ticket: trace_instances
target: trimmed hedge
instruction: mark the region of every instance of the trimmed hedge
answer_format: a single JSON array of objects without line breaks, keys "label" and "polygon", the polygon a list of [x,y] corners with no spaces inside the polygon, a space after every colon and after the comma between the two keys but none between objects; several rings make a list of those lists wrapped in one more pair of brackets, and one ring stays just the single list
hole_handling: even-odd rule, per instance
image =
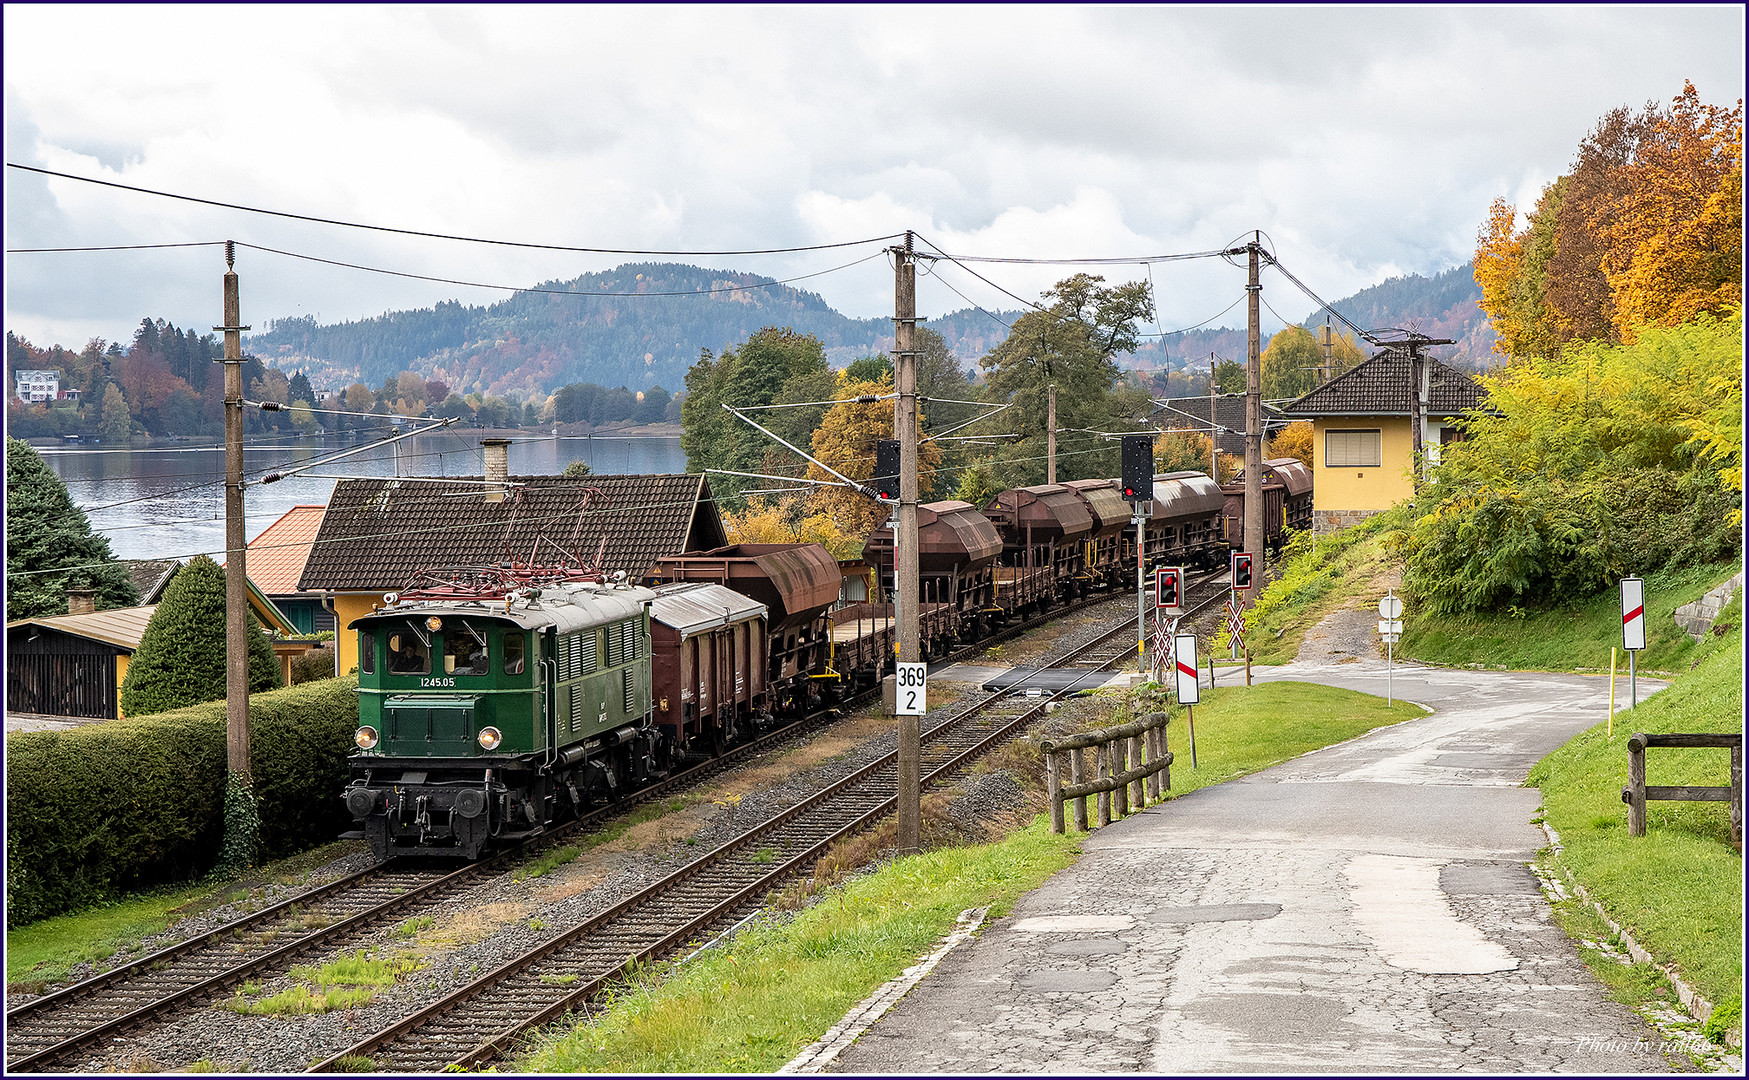
[{"label": "trimmed hedge", "polygon": [[[103,902],[131,889],[196,879],[213,868],[221,851],[226,770],[226,704],[221,700],[150,716],[101,722],[64,731],[12,733],[6,738],[6,921],[9,928]],[[357,722],[356,678],[336,678],[251,696],[250,708],[252,775],[260,809],[262,858],[281,857],[333,839],[351,821],[340,800]]]}]

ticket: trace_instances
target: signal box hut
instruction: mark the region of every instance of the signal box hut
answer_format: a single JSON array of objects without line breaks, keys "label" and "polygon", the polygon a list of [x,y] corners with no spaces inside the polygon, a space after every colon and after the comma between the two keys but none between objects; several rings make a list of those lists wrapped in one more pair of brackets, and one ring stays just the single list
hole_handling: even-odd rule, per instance
[{"label": "signal box hut", "polygon": [[357,634],[347,625],[383,605],[383,594],[404,589],[422,570],[439,567],[494,566],[507,561],[538,565],[586,565],[638,581],[665,555],[722,546],[727,539],[703,475],[603,476],[508,476],[501,448],[488,447],[487,477],[354,479],[338,481],[299,579],[299,591],[320,593],[337,620],[336,663],[342,673],[357,667]]},{"label": "signal box hut", "polygon": [[[1361,521],[1413,495],[1411,422],[1414,393],[1411,361],[1405,349],[1388,349],[1285,406],[1282,413],[1292,419],[1311,419],[1314,430],[1314,469],[1313,530],[1319,537]],[[1424,442],[1429,460],[1436,463],[1440,446],[1461,440],[1464,433],[1454,425],[1465,413],[1483,407],[1484,392],[1480,384],[1466,374],[1427,356],[1423,359],[1428,378]]]}]

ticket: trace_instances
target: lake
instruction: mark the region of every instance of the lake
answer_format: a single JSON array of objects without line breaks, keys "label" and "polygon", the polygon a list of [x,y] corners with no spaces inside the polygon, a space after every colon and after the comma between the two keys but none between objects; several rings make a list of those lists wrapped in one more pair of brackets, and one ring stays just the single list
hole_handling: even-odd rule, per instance
[{"label": "lake", "polygon": [[[114,555],[126,559],[169,559],[204,553],[222,561],[224,546],[223,498],[224,454],[222,445],[192,445],[135,449],[37,447],[40,456],[66,484],[74,502],[88,513],[93,529],[108,538]],[[327,504],[339,477],[408,476],[480,476],[483,472],[480,434],[437,432],[365,451],[302,474],[268,484],[245,487],[245,533],[250,541],[295,505]],[[656,474],[685,472],[685,457],[677,436],[627,437],[550,437],[526,433],[510,437],[509,470],[512,475],[558,474],[572,461],[585,460],[596,474]],[[251,480],[352,447],[351,439],[333,437],[300,439],[276,437],[245,447],[245,478]]]}]

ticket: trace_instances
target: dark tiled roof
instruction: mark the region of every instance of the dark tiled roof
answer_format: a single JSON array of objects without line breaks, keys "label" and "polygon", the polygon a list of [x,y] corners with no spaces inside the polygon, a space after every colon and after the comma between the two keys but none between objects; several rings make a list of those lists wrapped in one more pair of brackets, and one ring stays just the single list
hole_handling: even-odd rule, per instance
[{"label": "dark tiled roof", "polygon": [[121,560],[135,586],[143,605],[156,604],[170,581],[181,566],[179,560]]},{"label": "dark tiled roof", "polygon": [[[1411,415],[1411,365],[1406,351],[1388,348],[1331,381],[1283,407],[1283,413],[1293,417],[1340,415]],[[1469,376],[1434,359],[1424,359],[1431,372],[1427,414],[1434,416],[1454,416],[1479,407],[1483,399],[1482,386]]]},{"label": "dark tiled roof", "polygon": [[664,556],[725,545],[726,539],[716,507],[702,475],[657,475],[653,476],[511,476],[518,485],[502,502],[489,502],[478,478],[342,480],[337,484],[298,585],[303,590],[358,590],[399,589],[421,569],[442,566],[494,564],[506,559],[546,563],[564,551],[591,565],[599,553],[603,571],[624,571],[635,581]]},{"label": "dark tiled roof", "polygon": [[[1155,413],[1155,421],[1165,430],[1192,430],[1207,435],[1211,399],[1206,396],[1166,399],[1165,408]],[[1242,455],[1245,451],[1245,394],[1223,394],[1214,398],[1216,423],[1228,430],[1218,435],[1218,448],[1224,453]],[[1277,410],[1264,403],[1264,437],[1273,437],[1286,422],[1277,415]]]}]

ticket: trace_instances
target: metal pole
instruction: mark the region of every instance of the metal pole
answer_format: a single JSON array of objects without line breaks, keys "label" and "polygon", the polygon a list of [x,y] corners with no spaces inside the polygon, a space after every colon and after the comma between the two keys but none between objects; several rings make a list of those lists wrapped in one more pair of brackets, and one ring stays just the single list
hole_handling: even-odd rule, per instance
[{"label": "metal pole", "polygon": [[1630,657],[1630,709],[1637,709],[1637,672],[1636,668],[1637,650],[1628,650]]},{"label": "metal pole", "polygon": [[1247,293],[1248,341],[1246,408],[1245,477],[1242,550],[1253,552],[1254,562],[1252,586],[1242,592],[1241,601],[1246,607],[1254,602],[1264,566],[1262,486],[1262,434],[1260,336],[1260,234],[1248,246],[1248,278]]},{"label": "metal pole", "polygon": [[1613,714],[1615,710],[1615,689],[1616,683],[1617,649],[1612,646],[1611,653],[1610,687],[1607,738],[1613,739]]},{"label": "metal pole", "polygon": [[239,282],[234,269],[234,244],[226,242],[227,270],[223,278],[224,362],[226,480],[225,484],[226,580],[226,654],[227,781],[224,846],[220,864],[235,872],[255,863],[257,828],[250,763],[248,602],[244,504],[242,411],[243,389],[240,311]]},{"label": "metal pole", "polygon": [[1387,708],[1392,706],[1393,644],[1387,634]]},{"label": "metal pole", "polygon": [[[896,589],[895,604],[900,662],[921,663],[920,634],[920,577],[918,523],[918,427],[915,355],[915,282],[911,231],[906,232],[904,247],[896,251],[895,316],[895,436],[900,446],[900,497],[895,559]],[[920,851],[920,717],[902,714],[898,719],[897,778],[897,848],[901,855]]]},{"label": "metal pole", "polygon": [[1146,675],[1144,616],[1145,592],[1145,555],[1144,551],[1145,529],[1145,519],[1142,512],[1142,502],[1134,503],[1135,511],[1134,523],[1137,531],[1137,602],[1138,672]]}]

